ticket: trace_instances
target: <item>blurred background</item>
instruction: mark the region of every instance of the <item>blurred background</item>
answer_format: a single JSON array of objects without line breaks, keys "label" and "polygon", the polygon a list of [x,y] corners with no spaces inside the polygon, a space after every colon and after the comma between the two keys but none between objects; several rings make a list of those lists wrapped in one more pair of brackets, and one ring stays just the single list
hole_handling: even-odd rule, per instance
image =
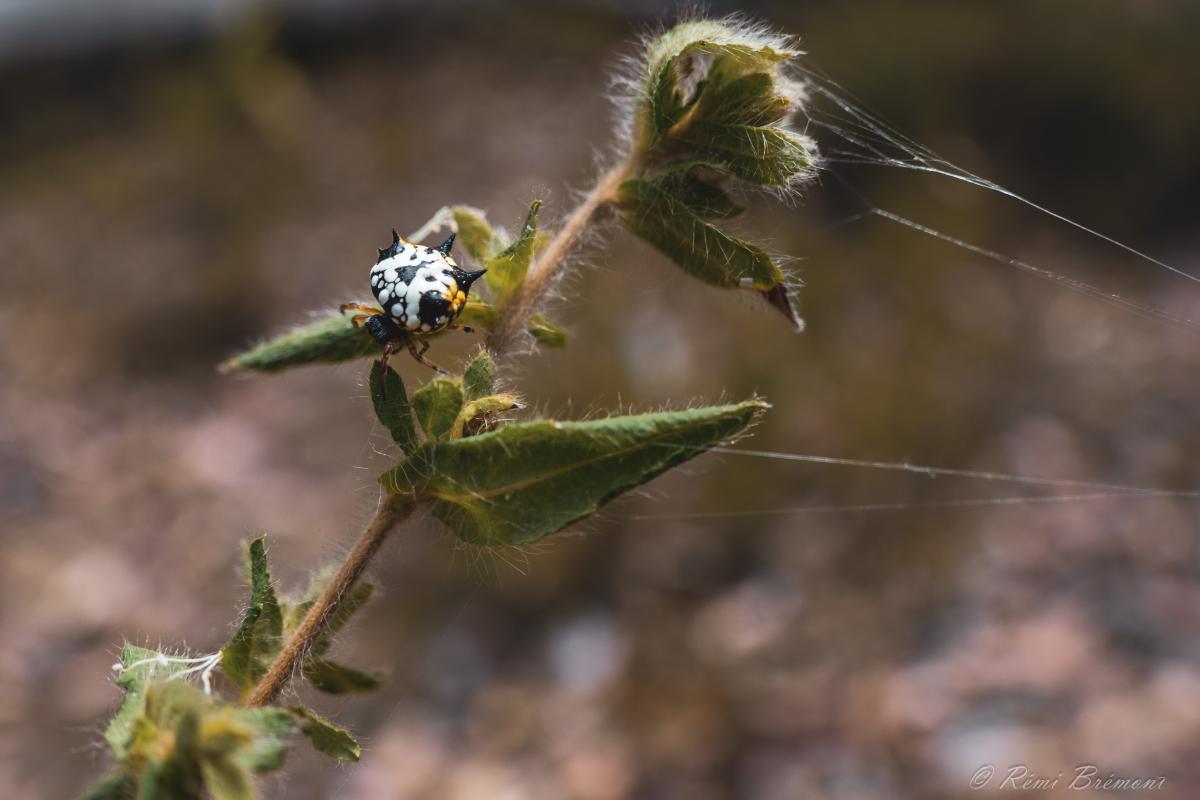
[{"label": "blurred background", "polygon": [[[123,640],[209,652],[226,639],[244,601],[238,543],[265,531],[280,587],[294,590],[346,547],[375,506],[375,478],[394,458],[365,398],[365,363],[264,376],[217,375],[221,359],[315,310],[366,296],[366,271],[393,227],[412,232],[444,203],[477,205],[511,230],[538,196],[548,223],[563,215],[611,143],[610,73],[638,34],[672,17],[674,5],[630,2],[455,3],[6,0],[0,17],[0,797],[70,798],[106,767],[100,732],[119,699],[109,669]],[[1156,798],[1193,798],[1200,789],[1200,590],[1195,499],[1131,497],[955,508],[964,499],[1077,492],[712,454],[616,503],[576,531],[521,552],[465,549],[425,519],[395,535],[373,571],[382,592],[338,644],[345,661],[390,672],[387,688],[373,697],[303,697],[361,736],[363,761],[341,769],[299,747],[263,795],[292,798],[976,798],[967,781],[984,763],[1050,777],[1092,763],[1102,776],[1167,777]],[[793,257],[807,331],[797,336],[751,301],[683,279],[666,260],[613,227],[551,310],[572,330],[569,349],[524,359],[514,380],[540,411],[563,416],[764,394],[775,407],[747,448],[1182,489],[1197,485],[1200,336],[1093,300],[879,219],[852,219],[865,208],[843,181],[878,205],[943,231],[1185,316],[1200,317],[1200,287],[999,196],[937,177],[874,167],[837,168],[789,207],[754,197],[741,228]],[[802,37],[813,64],[914,138],[955,162],[1183,269],[1200,273],[1199,6],[1185,1],[865,2],[712,2],[713,13],[743,10]],[[431,355],[452,365],[474,350],[470,337],[445,338]],[[427,374],[398,358],[411,385]]]}]

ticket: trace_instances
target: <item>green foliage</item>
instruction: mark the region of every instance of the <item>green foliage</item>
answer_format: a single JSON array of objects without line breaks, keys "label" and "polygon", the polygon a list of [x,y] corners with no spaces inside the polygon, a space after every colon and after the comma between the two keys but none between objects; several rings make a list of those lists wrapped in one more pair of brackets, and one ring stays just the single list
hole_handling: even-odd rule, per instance
[{"label": "green foliage", "polygon": [[[535,200],[531,204],[519,235],[514,239],[508,240],[503,232],[492,228],[480,212],[461,206],[453,207],[451,211],[461,240],[465,235],[465,248],[472,259],[487,269],[484,280],[490,291],[491,303],[467,307],[460,316],[459,323],[492,331],[497,326],[501,313],[511,302],[523,284],[534,257],[544,238],[538,229],[538,213],[542,205],[542,200]],[[529,320],[528,331],[537,343],[550,349],[561,349],[567,345],[566,331],[542,315],[535,315]]]},{"label": "green foliage", "polygon": [[497,367],[490,354],[483,350],[470,363],[464,372],[463,379],[463,393],[466,400],[475,400],[490,394],[494,391],[497,374]]},{"label": "green foliage", "polygon": [[524,280],[532,261],[537,240],[537,215],[543,201],[535,200],[531,205],[519,236],[493,257],[485,259],[483,263],[488,270],[484,277],[493,294],[493,300],[499,308],[506,306],[520,287]]},{"label": "green foliage", "polygon": [[254,797],[250,775],[278,769],[283,763],[290,736],[301,723],[293,712],[275,708],[244,709],[228,705],[205,694],[184,679],[185,661],[126,644],[123,650],[118,684],[126,691],[122,706],[105,734],[118,767],[107,775],[85,796],[96,800],[137,797],[167,800],[212,798],[242,800]]},{"label": "green foliage", "polygon": [[336,363],[378,354],[380,348],[368,334],[353,327],[349,317],[339,314],[296,327],[285,333],[226,361],[221,367],[226,370],[243,369],[273,372],[297,366],[321,363]]},{"label": "green foliage", "polygon": [[788,191],[812,175],[815,147],[807,137],[788,127],[799,106],[800,87],[782,72],[784,63],[800,54],[789,39],[737,20],[696,20],[675,26],[650,44],[643,65],[642,83],[634,107],[635,155],[628,179],[619,187],[616,202],[627,229],[662,252],[690,274],[716,286],[755,290],[798,329],[802,325],[792,309],[781,271],[761,248],[737,237],[707,221],[735,217],[741,210],[720,184],[727,179],[778,191]]},{"label": "green foliage", "polygon": [[382,673],[375,672],[367,673],[315,656],[307,656],[302,665],[302,676],[317,689],[330,694],[360,693],[375,690],[382,685],[384,678]]},{"label": "green foliage", "polygon": [[565,329],[540,314],[535,314],[530,318],[528,330],[538,344],[549,349],[562,349],[566,347],[568,342],[568,337]]},{"label": "green foliage", "polygon": [[[329,581],[330,573],[317,576],[299,601],[280,600],[271,585],[265,547],[265,537],[260,537],[247,544],[247,574],[251,589],[249,603],[238,631],[222,651],[222,669],[229,678],[246,696],[261,679],[282,648],[283,642],[293,635]],[[318,689],[333,694],[368,691],[380,687],[383,675],[359,671],[324,658],[335,636],[368,601],[373,593],[373,585],[361,580],[349,592],[337,610],[326,623],[321,636],[315,640],[301,663],[301,675]],[[411,428],[412,422],[410,415],[406,421]],[[377,364],[372,375],[379,374]]]},{"label": "green foliage", "polygon": [[369,381],[371,395],[377,417],[403,452],[408,454],[414,451],[418,443],[417,436],[412,417],[412,409],[407,397],[403,382],[398,374],[389,367],[384,372],[384,365],[377,361],[372,366]]},{"label": "green foliage", "polygon": [[669,257],[690,274],[712,285],[728,288],[751,287],[765,292],[782,283],[784,275],[760,247],[732,235],[705,220],[660,183],[643,180],[627,180],[620,186],[618,200],[623,220],[630,230]]},{"label": "green foliage", "polygon": [[450,210],[457,235],[457,240],[476,263],[483,265],[504,247],[504,238],[490,227],[482,211],[464,206],[454,206]]},{"label": "green foliage", "polygon": [[301,731],[310,739],[314,749],[339,761],[358,761],[361,756],[361,748],[357,742],[347,731],[303,706],[296,706],[289,710],[299,722]]},{"label": "green foliage", "polygon": [[[723,84],[736,77],[758,74],[779,78],[778,66],[801,54],[787,37],[771,33],[758,26],[727,20],[694,20],[674,26],[649,44],[643,66],[642,87],[638,94],[643,99],[636,111],[637,139],[642,149],[651,149],[667,137],[690,109],[699,105],[706,111],[718,103],[700,101],[707,78]],[[713,65],[704,73],[706,57]]]},{"label": "green foliage", "polygon": [[117,683],[124,691],[123,702],[106,729],[104,736],[109,747],[119,762],[128,757],[129,744],[132,739],[134,726],[142,711],[145,691],[152,680],[167,680],[185,668],[157,652],[138,647],[127,643],[123,646]]},{"label": "green foliage", "polygon": [[249,692],[265,674],[282,645],[283,631],[283,616],[279,601],[272,586],[267,563],[265,537],[259,537],[246,544],[246,571],[250,586],[250,598],[240,626],[229,643],[222,649],[221,660],[223,672],[244,692]]},{"label": "green foliage", "polygon": [[421,501],[461,539],[485,546],[534,542],[592,514],[603,504],[718,443],[741,434],[768,406],[754,399],[740,404],[576,422],[549,421],[511,424],[478,436],[428,443],[380,479],[392,494]]},{"label": "green foliage", "polygon": [[519,399],[514,394],[502,393],[479,398],[466,403],[458,414],[447,437],[453,439],[477,433],[478,424],[489,414],[516,409],[520,407]]},{"label": "green foliage", "polygon": [[103,777],[83,795],[83,800],[132,800],[136,796],[137,786],[136,780],[132,775],[120,770],[114,770]]},{"label": "green foliage", "polygon": [[443,439],[449,434],[463,405],[462,381],[439,376],[414,393],[412,400],[412,407],[417,419],[428,438],[432,440]]}]

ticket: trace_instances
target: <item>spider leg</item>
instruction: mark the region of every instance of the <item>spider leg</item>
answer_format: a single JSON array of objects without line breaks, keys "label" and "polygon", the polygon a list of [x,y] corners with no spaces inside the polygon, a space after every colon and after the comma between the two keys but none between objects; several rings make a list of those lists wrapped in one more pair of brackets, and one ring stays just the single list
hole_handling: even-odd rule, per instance
[{"label": "spider leg", "polygon": [[[399,344],[395,339],[386,343],[379,361],[381,375],[386,376],[388,368],[388,361],[391,354],[397,350]],[[380,385],[380,394],[383,399],[386,399],[386,380],[381,380]]]},{"label": "spider leg", "polygon": [[422,338],[420,350],[417,349],[416,337],[410,336],[406,338],[406,343],[409,351],[415,360],[442,375],[448,375],[449,373],[431,362],[424,357],[424,353],[430,348],[430,342]]},{"label": "spider leg", "polygon": [[477,330],[469,326],[453,324],[453,323],[449,325],[448,324],[447,329],[452,330],[460,330],[468,334],[475,333]]},{"label": "spider leg", "polygon": [[354,328],[360,328],[366,320],[370,319],[370,317],[375,315],[361,314],[351,317],[351,322]]},{"label": "spider leg", "polygon": [[339,312],[344,313],[351,310],[361,312],[362,315],[371,316],[383,313],[382,309],[361,303],[353,302],[355,303],[346,303],[339,306]]}]

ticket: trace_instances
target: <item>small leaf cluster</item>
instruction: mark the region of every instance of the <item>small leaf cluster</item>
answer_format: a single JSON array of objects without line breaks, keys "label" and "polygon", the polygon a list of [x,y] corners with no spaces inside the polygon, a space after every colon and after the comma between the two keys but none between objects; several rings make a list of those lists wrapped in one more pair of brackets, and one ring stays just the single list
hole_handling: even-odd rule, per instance
[{"label": "small leaf cluster", "polygon": [[798,327],[802,324],[790,305],[783,272],[763,248],[732,233],[715,222],[736,217],[743,209],[728,192],[729,184],[787,192],[813,176],[815,144],[789,126],[799,109],[803,88],[784,74],[785,63],[801,54],[789,39],[735,20],[696,20],[678,25],[649,44],[635,84],[632,110],[633,172],[617,188],[615,202],[626,227],[692,275],[714,286],[754,290]]},{"label": "small leaf cluster", "polygon": [[[517,397],[495,390],[495,366],[487,352],[472,360],[461,378],[436,378],[407,399],[400,376],[376,363],[371,373],[371,389],[377,417],[407,457],[379,478],[395,504],[421,503],[459,538],[476,545],[514,545],[537,541],[593,514],[603,504],[717,444],[742,434],[768,406],[760,400],[653,414],[628,415],[574,422],[544,420],[499,424],[494,415],[517,407]],[[414,417],[424,433],[424,443],[418,443]]]},{"label": "small leaf cluster", "polygon": [[[231,641],[221,651],[222,671],[240,691],[243,700],[264,676],[285,642],[291,637],[328,582],[329,576],[327,571],[316,577],[302,596],[293,601],[277,597],[269,575],[264,536],[251,540],[246,549],[246,570],[250,585],[250,599],[241,622]],[[314,643],[301,663],[301,675],[319,690],[333,694],[369,691],[381,686],[383,675],[363,672],[329,660],[326,656],[333,638],[357,611],[367,603],[373,592],[373,585],[360,580],[344,599],[337,613],[328,622],[321,638]]]},{"label": "small leaf cluster", "polygon": [[290,710],[276,708],[246,709],[221,703],[181,678],[182,667],[152,651],[126,644],[122,654],[122,669],[118,682],[125,693],[123,704],[104,734],[118,766],[88,793],[89,800],[103,800],[134,797],[158,800],[201,800],[210,796],[219,800],[245,800],[254,797],[251,775],[276,770],[282,765],[290,737],[297,727],[297,718]]},{"label": "small leaf cluster", "polygon": [[[216,698],[187,680],[198,669],[191,664],[204,659],[174,657],[126,643],[119,663],[117,684],[124,690],[123,702],[104,733],[116,767],[87,793],[88,800],[115,800],[135,797],[147,800],[249,800],[255,796],[252,776],[280,769],[295,733],[303,733],[315,749],[339,761],[358,761],[362,751],[352,735],[305,706],[248,708]],[[236,632],[223,649],[209,660],[214,667],[219,662],[224,675],[241,692],[242,699],[264,674],[283,643],[307,613],[327,578],[320,575],[297,602],[282,601],[273,589],[268,568],[264,538],[257,538],[246,545],[246,568],[251,590],[248,605]],[[302,662],[302,675],[319,690],[336,694],[372,690],[381,684],[382,676],[353,669],[326,658],[332,638],[371,596],[371,584],[358,583]]]}]

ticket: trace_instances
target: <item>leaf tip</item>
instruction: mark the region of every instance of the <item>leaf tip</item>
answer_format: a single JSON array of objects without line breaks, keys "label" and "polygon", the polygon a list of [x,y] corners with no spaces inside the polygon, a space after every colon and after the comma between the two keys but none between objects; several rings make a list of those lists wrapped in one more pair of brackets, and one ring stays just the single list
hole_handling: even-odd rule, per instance
[{"label": "leaf tip", "polygon": [[804,332],[805,328],[805,322],[796,312],[786,287],[780,283],[761,293],[767,303],[786,317],[793,327],[796,333]]}]

